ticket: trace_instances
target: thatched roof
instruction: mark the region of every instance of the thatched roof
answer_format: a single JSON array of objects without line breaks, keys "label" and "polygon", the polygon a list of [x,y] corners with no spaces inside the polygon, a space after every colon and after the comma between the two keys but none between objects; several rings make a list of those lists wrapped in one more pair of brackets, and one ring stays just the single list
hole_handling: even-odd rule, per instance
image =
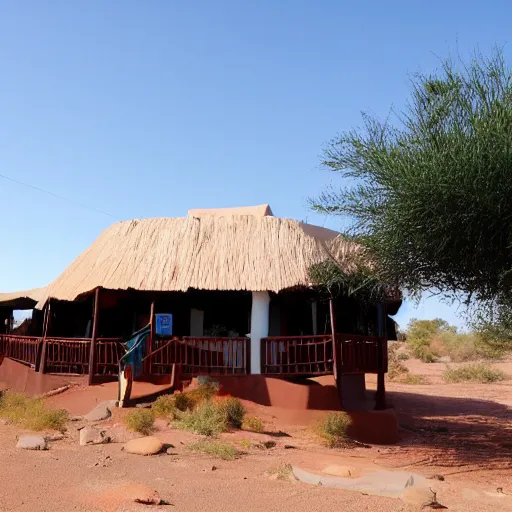
[{"label": "thatched roof", "polygon": [[45,295],[45,288],[36,288],[34,289],[26,290],[18,292],[4,293],[0,293],[0,305],[10,307],[14,309],[32,309]]},{"label": "thatched roof", "polygon": [[216,212],[191,210],[186,218],[154,218],[119,222],[106,229],[92,245],[86,250],[53,282],[43,290],[37,307],[42,307],[48,298],[70,301],[99,287],[107,289],[130,289],[150,291],[185,291],[189,289],[218,290],[279,291],[299,286],[309,286],[308,269],[314,264],[334,258],[348,271],[352,266],[354,253],[358,251],[358,246],[343,239],[334,231],[288,219],[273,217],[268,205],[253,207],[250,215],[247,209],[226,209]]}]

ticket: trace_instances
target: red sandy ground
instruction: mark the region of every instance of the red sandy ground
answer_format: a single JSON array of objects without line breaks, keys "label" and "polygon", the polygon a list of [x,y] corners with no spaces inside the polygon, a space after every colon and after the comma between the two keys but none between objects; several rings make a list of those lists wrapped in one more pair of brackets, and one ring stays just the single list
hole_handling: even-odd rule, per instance
[{"label": "red sandy ground", "polygon": [[[79,447],[76,426],[71,422],[67,439],[53,442],[48,452],[17,451],[14,447],[19,430],[7,425],[0,425],[0,511],[46,511],[50,512],[160,510],[193,511],[255,511],[310,512],[332,510],[354,511],[405,512],[419,509],[399,500],[270,479],[265,473],[283,463],[290,463],[316,472],[331,464],[347,465],[359,469],[386,468],[407,469],[424,475],[443,474],[446,481],[431,481],[441,503],[454,511],[481,511],[512,510],[512,380],[494,384],[444,384],[441,376],[445,365],[406,361],[412,372],[428,375],[429,384],[416,386],[387,383],[388,396],[400,419],[402,439],[397,446],[330,450],[320,446],[309,426],[321,413],[310,411],[291,411],[247,403],[250,414],[260,416],[265,422],[267,434],[241,432],[222,434],[223,439],[237,445],[243,440],[255,441],[273,439],[278,447],[269,450],[251,449],[238,460],[226,462],[190,452],[185,446],[198,437],[170,429],[160,420],[156,436],[175,447],[173,454],[148,457],[125,454],[119,444]],[[107,385],[74,389],[48,399],[48,404],[69,409],[72,414],[84,414],[100,401],[116,397],[116,385]],[[134,497],[151,494],[154,490],[175,506],[162,507],[138,505],[133,502]],[[115,410],[113,418],[104,423],[109,425],[121,422],[126,410]],[[154,387],[137,384],[136,393],[154,392]],[[512,376],[512,361],[496,365]],[[367,384],[371,394],[376,380],[369,376]],[[285,449],[284,445],[293,445],[297,449]]]}]

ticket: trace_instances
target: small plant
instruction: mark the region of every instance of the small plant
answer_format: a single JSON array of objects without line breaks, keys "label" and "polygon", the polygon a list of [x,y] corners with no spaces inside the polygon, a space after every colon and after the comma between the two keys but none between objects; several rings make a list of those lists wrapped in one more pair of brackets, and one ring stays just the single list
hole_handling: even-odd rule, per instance
[{"label": "small plant", "polygon": [[128,428],[133,431],[140,433],[144,435],[149,435],[154,432],[154,415],[152,411],[148,409],[136,409],[131,411],[127,414],[125,418],[125,422]]},{"label": "small plant", "polygon": [[185,430],[207,436],[215,436],[227,430],[227,419],[224,409],[218,404],[211,401],[207,401],[200,404],[193,410],[186,411],[180,415],[180,419],[177,426]]},{"label": "small plant", "polygon": [[409,360],[410,356],[406,353],[400,353],[399,355],[398,353],[397,359],[400,361]]},{"label": "small plant", "polygon": [[248,450],[252,448],[253,447],[253,443],[248,439],[244,438],[239,441],[240,446],[245,449]]},{"label": "small plant", "polygon": [[243,422],[242,425],[242,429],[245,430],[254,432],[258,433],[262,433],[264,430],[264,424],[262,420],[260,418],[256,417],[246,417]]},{"label": "small plant", "polygon": [[176,409],[183,412],[191,409],[195,406],[195,401],[190,397],[190,393],[176,393],[173,395],[174,399],[174,404]]},{"label": "small plant", "polygon": [[219,405],[224,412],[226,419],[227,423],[231,426],[235,428],[241,428],[246,413],[246,409],[238,398],[232,397],[227,397],[218,402]]},{"label": "small plant", "polygon": [[69,418],[68,412],[63,409],[50,409],[45,406],[43,399],[39,398],[30,398],[23,394],[10,391],[6,391],[0,395],[0,417],[4,418],[9,422],[34,431],[53,430],[65,432],[66,428],[66,424]]},{"label": "small plant", "polygon": [[198,388],[183,394],[186,395],[193,405],[190,408],[202,402],[210,400],[216,396],[219,390],[219,385],[215,382],[209,381],[199,385]]},{"label": "small plant", "polygon": [[273,477],[278,480],[291,480],[293,476],[293,470],[291,465],[287,463],[284,463],[270,469],[267,473],[269,476]]},{"label": "small plant", "polygon": [[484,363],[476,363],[472,364],[468,364],[461,366],[458,368],[453,368],[447,367],[443,375],[445,382],[452,383],[467,382],[490,383],[501,381],[503,381],[506,377],[505,373]]},{"label": "small plant", "polygon": [[163,395],[158,397],[151,407],[151,410],[155,418],[164,418],[175,417],[176,409],[177,409],[176,402],[174,395]]},{"label": "small plant", "polygon": [[325,441],[328,447],[333,448],[343,445],[347,439],[347,431],[351,423],[350,417],[347,414],[339,412],[341,413],[329,413],[317,424],[317,432]]},{"label": "small plant", "polygon": [[188,446],[189,450],[205,453],[222,459],[223,460],[234,460],[238,458],[241,454],[239,450],[231,444],[219,441],[206,440],[202,440]]}]

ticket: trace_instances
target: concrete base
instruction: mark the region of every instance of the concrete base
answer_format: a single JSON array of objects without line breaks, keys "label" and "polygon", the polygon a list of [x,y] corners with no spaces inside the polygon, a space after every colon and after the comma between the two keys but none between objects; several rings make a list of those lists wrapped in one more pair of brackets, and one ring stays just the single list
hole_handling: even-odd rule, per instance
[{"label": "concrete base", "polygon": [[33,368],[5,357],[0,365],[0,388],[9,389],[16,391],[22,392],[30,396],[36,396],[71,383],[87,385],[87,376],[74,376],[54,375],[37,373]]}]

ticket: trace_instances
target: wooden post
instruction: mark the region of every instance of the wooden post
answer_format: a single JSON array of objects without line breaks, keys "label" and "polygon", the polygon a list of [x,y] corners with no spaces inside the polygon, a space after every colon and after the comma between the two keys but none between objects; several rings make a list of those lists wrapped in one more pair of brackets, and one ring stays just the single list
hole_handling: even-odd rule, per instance
[{"label": "wooden post", "polygon": [[46,341],[48,329],[50,313],[51,313],[51,299],[48,299],[47,303],[44,308],[43,333],[43,339],[41,352],[39,360],[39,366],[37,370],[41,373],[45,373],[46,369],[46,361],[47,343]]},{"label": "wooden post", "polygon": [[93,311],[93,321],[91,339],[90,346],[88,376],[88,384],[92,386],[94,377],[96,364],[95,349],[97,333],[97,326],[99,306],[99,301],[100,289],[98,286],[95,290],[94,302]]},{"label": "wooden post", "polygon": [[155,301],[153,300],[150,307],[150,334],[149,334],[147,351],[148,359],[148,371],[151,376],[152,373],[152,359],[151,355],[152,351],[154,328],[155,305]]},{"label": "wooden post", "polygon": [[385,314],[384,304],[378,304],[377,315],[378,341],[379,346],[378,359],[379,370],[377,376],[377,384],[376,401],[375,410],[382,410],[386,408],[385,383],[385,370],[384,372],[385,357],[384,350],[388,349],[385,340]]},{"label": "wooden post", "polygon": [[340,402],[340,406],[343,410],[342,380],[341,371],[341,346],[337,347],[336,334],[336,319],[335,314],[334,301],[332,296],[329,301],[330,318],[332,339],[333,365],[333,372]]}]

